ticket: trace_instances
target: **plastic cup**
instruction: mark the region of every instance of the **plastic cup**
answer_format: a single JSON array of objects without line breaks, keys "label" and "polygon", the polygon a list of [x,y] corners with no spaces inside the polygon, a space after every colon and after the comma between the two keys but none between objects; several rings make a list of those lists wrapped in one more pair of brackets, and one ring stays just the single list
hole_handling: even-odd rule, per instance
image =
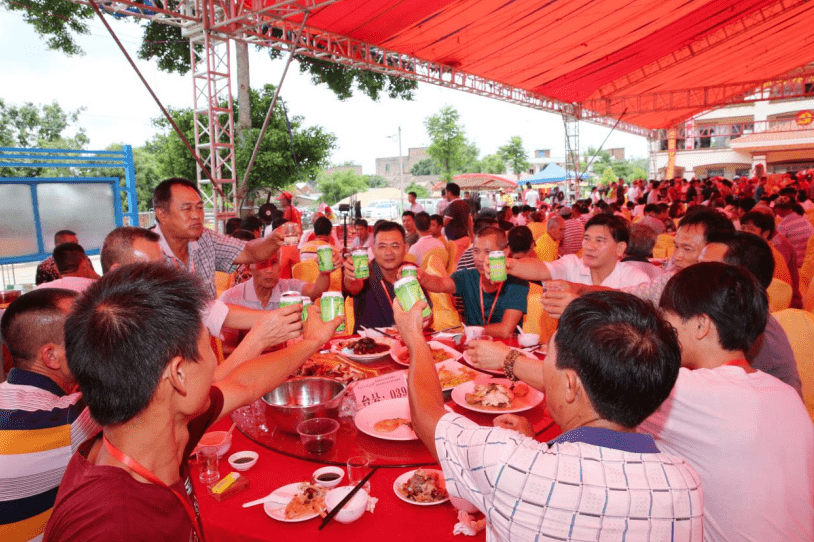
[{"label": "plastic cup", "polygon": [[[349,484],[355,486],[367,475],[370,469],[370,458],[363,456],[352,456],[347,461],[347,469]],[[370,493],[370,483],[369,481],[362,487],[366,492]]]},{"label": "plastic cup", "polygon": [[464,331],[466,338],[467,342],[470,342],[474,340],[478,340],[482,338],[484,333],[484,328],[480,326],[465,326]]},{"label": "plastic cup", "polygon": [[330,418],[313,418],[299,423],[297,427],[297,431],[304,448],[309,452],[315,454],[325,453],[331,450],[335,443],[338,430],[340,425],[338,421]]},{"label": "plastic cup", "polygon": [[206,485],[212,484],[220,479],[219,466],[218,449],[213,446],[205,446],[198,451],[198,459],[200,467],[200,471],[199,478],[200,482]]}]

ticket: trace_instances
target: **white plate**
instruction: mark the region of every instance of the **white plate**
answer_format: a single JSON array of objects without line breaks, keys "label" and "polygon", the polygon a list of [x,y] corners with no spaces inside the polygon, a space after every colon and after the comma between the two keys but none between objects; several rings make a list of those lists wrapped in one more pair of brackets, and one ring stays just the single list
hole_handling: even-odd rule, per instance
[{"label": "white plate", "polygon": [[[399,344],[396,340],[384,337],[374,339],[376,343],[388,346],[388,350],[384,352],[375,354],[359,355],[353,354],[351,350],[349,349],[342,349],[339,344],[355,341],[360,339],[336,339],[330,342],[330,346],[331,352],[338,353],[351,360],[359,362],[369,362],[378,360],[388,356],[394,344]],[[350,355],[346,352],[351,352]]]},{"label": "white plate", "polygon": [[[400,475],[394,482],[393,489],[397,497],[410,504],[421,506],[430,506],[439,504],[449,501],[448,497],[442,500],[424,503],[411,500],[401,494],[398,488],[409,480],[418,469],[416,469]],[[443,485],[444,482],[444,476],[442,470],[432,469],[423,469],[427,471],[437,472]]]},{"label": "white plate", "polygon": [[[438,341],[429,341],[428,344],[431,348],[444,350],[449,355],[448,359],[459,360],[462,356],[462,354],[454,349]],[[396,343],[391,348],[390,355],[395,362],[401,365],[409,366],[409,361],[405,362],[400,360],[398,356],[401,353],[407,350],[407,347],[400,343]]]},{"label": "white plate", "polygon": [[354,419],[356,427],[365,434],[378,438],[395,441],[404,441],[415,440],[418,438],[412,429],[404,425],[400,425],[398,428],[391,432],[379,432],[374,429],[374,424],[385,419],[401,418],[410,420],[410,412],[408,398],[398,398],[378,402],[369,405],[358,412]]},{"label": "white plate", "polygon": [[263,504],[263,508],[265,513],[270,517],[278,521],[285,522],[299,522],[306,521],[318,516],[319,514],[306,515],[292,519],[286,519],[285,514],[285,508],[294,496],[301,492],[299,487],[303,482],[298,482],[285,485],[277,489],[269,496],[274,499]]},{"label": "white plate", "polygon": [[508,379],[490,378],[484,378],[464,383],[456,387],[452,390],[451,397],[454,402],[462,407],[473,411],[491,414],[502,413],[514,413],[529,410],[541,403],[544,397],[543,393],[529,386],[529,392],[524,396],[515,398],[513,402],[513,406],[506,408],[475,405],[468,404],[465,399],[465,394],[474,392],[475,385],[493,383],[502,384],[508,387],[512,384]]},{"label": "white plate", "polygon": [[[451,359],[440,362],[436,364],[436,371],[439,371],[443,367],[450,371],[454,374],[458,374],[461,369],[474,373],[472,380],[485,376],[482,372],[460,363],[457,361]],[[442,382],[442,391],[452,390],[456,386],[450,385],[444,386]]]},{"label": "white plate", "polygon": [[[502,369],[498,370],[494,370],[485,368],[477,367],[471,362],[473,361],[466,350],[462,355],[462,359],[468,364],[472,367],[479,371],[495,375],[505,376],[505,373]],[[532,358],[540,359],[541,358],[537,355],[537,351],[530,351],[517,348],[511,348],[513,349],[520,350],[521,355]]]}]

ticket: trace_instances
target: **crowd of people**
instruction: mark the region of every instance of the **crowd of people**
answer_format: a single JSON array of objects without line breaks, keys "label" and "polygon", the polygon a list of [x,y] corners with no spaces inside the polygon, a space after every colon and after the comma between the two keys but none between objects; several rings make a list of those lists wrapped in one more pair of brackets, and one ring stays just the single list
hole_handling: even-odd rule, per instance
[{"label": "crowd of people", "polygon": [[[450,494],[466,499],[484,513],[488,540],[593,539],[748,541],[814,539],[814,426],[802,401],[801,380],[788,336],[769,310],[769,286],[780,276],[796,284],[791,306],[799,306],[812,267],[811,175],[792,178],[615,183],[567,206],[559,195],[526,189],[520,206],[501,196],[487,206],[449,182],[437,214],[428,214],[411,193],[400,222],[355,220],[352,233],[340,242],[326,209],[307,231],[288,191],[254,215],[230,222],[224,235],[204,227],[203,202],[196,184],[177,177],[160,183],[153,194],[154,228],[119,227],[108,234],[101,249],[102,276],[98,277],[74,232],[58,231],[52,259],[42,263],[37,288],[13,301],[3,314],[0,331],[14,366],[0,386],[0,479],[3,483],[1,533],[15,540],[202,540],[186,459],[203,434],[216,421],[274,389],[332,337],[344,318],[324,321],[316,306],[321,295],[334,289],[352,300],[354,328],[396,326],[409,352],[408,389],[413,429],[442,466]],[[546,409],[564,433],[551,442],[537,442],[529,420],[510,414],[497,416],[493,427],[482,427],[446,409],[424,329],[434,321],[423,316],[423,300],[403,311],[393,285],[405,275],[415,275],[433,311],[451,310],[466,326],[481,326],[492,339],[508,339],[533,317],[554,320],[543,361],[496,340],[474,340],[466,348],[474,366],[499,371],[546,393]],[[668,258],[654,259],[653,252],[666,235],[675,249]],[[367,253],[367,273],[359,275],[351,251]],[[217,363],[212,337],[224,339],[228,356]],[[287,292],[297,292],[309,307],[279,303]],[[298,264],[316,259],[311,277],[297,276]],[[493,275],[495,253],[505,265],[506,277]],[[529,299],[537,299],[543,310],[530,310]],[[322,264],[328,246],[330,265]]]}]

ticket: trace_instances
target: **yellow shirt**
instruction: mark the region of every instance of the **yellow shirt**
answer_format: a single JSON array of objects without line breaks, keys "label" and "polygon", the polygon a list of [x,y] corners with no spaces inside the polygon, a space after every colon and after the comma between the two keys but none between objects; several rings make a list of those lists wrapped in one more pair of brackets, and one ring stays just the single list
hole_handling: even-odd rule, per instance
[{"label": "yellow shirt", "polygon": [[547,262],[555,261],[557,259],[559,243],[553,240],[550,235],[546,232],[538,239],[535,245],[535,252],[539,260]]},{"label": "yellow shirt", "polygon": [[535,241],[539,239],[546,231],[546,223],[530,222],[525,225],[531,230],[533,237]]}]

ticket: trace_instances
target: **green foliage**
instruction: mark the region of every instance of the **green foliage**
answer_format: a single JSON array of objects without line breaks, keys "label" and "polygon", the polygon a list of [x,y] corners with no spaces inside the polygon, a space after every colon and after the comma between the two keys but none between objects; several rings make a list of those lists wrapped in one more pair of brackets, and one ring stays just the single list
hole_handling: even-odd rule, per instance
[{"label": "green foliage", "polygon": [[330,205],[334,205],[337,202],[353,194],[366,191],[369,187],[364,176],[357,175],[352,170],[336,171],[328,176],[324,174],[320,176],[317,182],[318,191],[322,193],[322,201]]},{"label": "green foliage", "polygon": [[387,182],[385,178],[379,175],[374,174],[372,175],[368,175],[364,176],[367,184],[369,188],[381,188],[387,186]]},{"label": "green foliage", "polygon": [[440,169],[432,158],[425,158],[414,164],[410,171],[412,175],[416,176],[433,175],[437,175],[441,173]]},{"label": "green foliage", "polygon": [[[601,150],[597,152],[595,148],[589,147],[586,151],[584,157],[586,161],[590,162],[592,157],[596,152],[596,158],[594,158],[591,167],[592,171],[610,179],[610,174],[605,173],[607,169],[611,169],[613,173],[614,177],[610,182],[616,182],[621,176],[626,182],[630,182],[636,179],[647,179],[647,159],[614,160],[608,151]],[[585,169],[585,162],[583,162],[582,169]]]},{"label": "green foliage", "polygon": [[[83,128],[77,127],[75,135],[69,136],[64,134],[70,125],[75,125],[84,107],[72,112],[63,110],[59,104],[55,101],[48,105],[35,105],[29,102],[19,106],[7,103],[0,98],[0,146],[26,148],[83,149],[89,141]],[[0,167],[0,176],[25,176],[29,177],[66,174],[65,168],[16,168]]]},{"label": "green foliage", "polygon": [[430,192],[425,187],[418,184],[414,182],[412,182],[404,189],[404,193],[407,194],[411,192],[416,192],[417,198],[430,198]]},{"label": "green foliage", "polygon": [[424,124],[431,141],[427,152],[442,172],[442,179],[450,181],[454,172],[463,170],[467,144],[463,127],[459,122],[459,114],[453,106],[444,106],[438,114],[427,117]]},{"label": "green foliage", "polygon": [[482,162],[478,159],[480,151],[474,142],[466,142],[462,155],[462,163],[461,172],[466,173],[478,173],[482,172]]},{"label": "green foliage", "polygon": [[[412,100],[417,85],[416,81],[399,77],[390,76],[375,72],[357,69],[326,61],[297,55],[301,73],[309,73],[311,81],[314,85],[324,84],[342,101],[352,97],[355,88],[373,100],[378,101],[382,92],[386,93],[390,98]],[[271,58],[279,57],[282,53],[275,49],[270,49]]]},{"label": "green foliage", "polygon": [[143,60],[148,60],[155,58],[159,69],[166,72],[184,75],[191,69],[190,41],[182,36],[181,28],[172,25],[164,24],[154,21],[149,21],[145,26],[141,45],[138,51],[138,57]]},{"label": "green foliage", "polygon": [[61,0],[0,0],[0,4],[6,11],[20,11],[25,22],[31,25],[40,37],[44,38],[49,49],[60,51],[70,56],[84,53],[75,40],[74,34],[86,35],[90,33],[89,28],[85,21],[95,17],[95,13],[91,7]]},{"label": "green foliage", "polygon": [[499,153],[488,155],[481,160],[481,170],[483,173],[496,174],[502,174],[506,172],[506,163]]},{"label": "green foliage", "polygon": [[600,178],[599,183],[603,185],[608,186],[612,183],[617,181],[618,178],[612,167],[606,165]]},{"label": "green foliage", "polygon": [[508,164],[512,172],[517,175],[529,169],[531,165],[527,158],[523,145],[522,138],[518,136],[513,136],[506,145],[499,147],[498,154],[504,163]]}]

